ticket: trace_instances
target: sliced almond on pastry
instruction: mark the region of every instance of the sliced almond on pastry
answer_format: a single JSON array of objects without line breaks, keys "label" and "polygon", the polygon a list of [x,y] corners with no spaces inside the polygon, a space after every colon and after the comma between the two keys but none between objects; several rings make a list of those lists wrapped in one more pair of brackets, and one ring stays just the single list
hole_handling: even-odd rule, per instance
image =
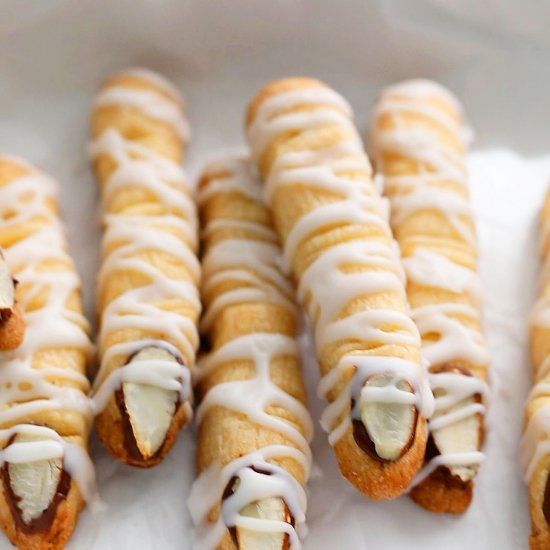
[{"label": "sliced almond on pastry", "polygon": [[[22,462],[6,463],[4,469],[9,485],[7,495],[11,500],[11,509],[16,512],[17,523],[21,522],[27,529],[32,530],[41,526],[48,527],[55,514],[55,509],[60,499],[66,496],[70,483],[70,479],[64,471],[62,458]],[[13,443],[40,441],[46,439],[41,437],[27,434],[19,434],[13,439]]]},{"label": "sliced almond on pastry", "polygon": [[[290,545],[288,533],[283,532],[266,532],[247,529],[240,527],[236,527],[236,536],[240,550],[288,550]],[[249,504],[240,511],[241,515],[253,518],[282,521],[288,523],[292,523],[292,517],[284,500],[279,497],[271,497]]]},{"label": "sliced almond on pastry", "polygon": [[[479,451],[482,431],[482,423],[480,415],[476,413],[463,419],[437,429],[432,430],[431,434],[435,445],[440,454],[466,453]],[[474,478],[478,469],[478,464],[463,466],[448,466],[451,473],[466,482]],[[479,396],[472,396],[443,411],[439,411],[432,417],[432,421],[436,419],[443,414],[448,414],[475,403],[479,402]],[[437,390],[433,393],[437,397]]]},{"label": "sliced almond on pastry", "polygon": [[368,436],[374,447],[374,451],[379,458],[386,461],[398,460],[413,444],[416,429],[417,413],[415,404],[410,403],[413,398],[405,400],[410,402],[395,402],[391,397],[404,392],[414,394],[410,384],[404,380],[395,381],[395,376],[387,374],[371,376],[365,383],[365,388],[380,388],[381,392],[389,396],[386,400],[381,395],[380,400],[371,400],[366,398],[363,392],[360,401],[360,417]]},{"label": "sliced almond on pastry", "polygon": [[13,312],[15,304],[15,283],[13,278],[3,257],[0,255],[0,323],[3,323],[9,320]]},{"label": "sliced almond on pastry", "polygon": [[[165,440],[177,406],[179,395],[177,391],[165,389],[146,384],[130,382],[125,382],[122,386],[122,390],[126,411],[137,447],[144,459],[150,458],[159,450]],[[157,360],[178,362],[176,358],[169,352],[163,348],[150,346],[141,350],[133,356],[130,362]]]}]

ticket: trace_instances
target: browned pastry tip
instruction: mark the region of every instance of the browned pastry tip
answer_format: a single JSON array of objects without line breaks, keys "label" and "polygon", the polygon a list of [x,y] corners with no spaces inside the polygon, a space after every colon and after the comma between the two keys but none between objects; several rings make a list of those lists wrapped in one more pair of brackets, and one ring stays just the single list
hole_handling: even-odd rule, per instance
[{"label": "browned pastry tip", "polygon": [[0,475],[2,482],[2,491],[0,497],[0,522],[5,532],[12,543],[19,548],[25,550],[57,550],[64,547],[75,528],[78,515],[84,504],[77,485],[63,467],[57,472],[57,479],[51,481],[57,485],[52,488],[45,486],[44,490],[52,491],[52,497],[48,505],[40,515],[30,520],[24,516],[22,507],[24,488],[18,486],[18,477],[13,465],[5,463],[0,470]]},{"label": "browned pastry tip", "polygon": [[0,350],[11,350],[17,348],[23,340],[25,331],[25,324],[23,314],[19,305],[16,301],[8,317],[4,322],[0,321]]},{"label": "browned pastry tip", "polygon": [[412,479],[421,466],[424,458],[424,450],[426,443],[426,420],[419,416],[415,431],[410,448],[397,461],[382,461],[378,458],[373,458],[363,450],[350,430],[333,446],[338,460],[339,468],[343,476],[367,496],[374,500],[390,500],[399,497],[406,489]]},{"label": "browned pastry tip", "polygon": [[116,459],[138,468],[149,468],[158,465],[164,458],[176,442],[179,432],[190,420],[184,406],[178,404],[165,438],[160,447],[153,454],[144,454],[140,449],[134,433],[121,390],[119,390],[101,415],[97,417],[96,426],[98,437]]},{"label": "browned pastry tip", "polygon": [[[0,504],[0,523],[4,531],[13,545],[23,550],[59,550],[65,546],[75,528],[79,512],[84,505],[75,483],[71,483],[70,489],[57,506],[55,514],[51,516],[51,522],[45,523],[31,532],[21,529],[19,524],[15,522],[12,514],[5,511],[10,510],[9,506]],[[5,491],[0,500],[6,502]]]},{"label": "browned pastry tip", "polygon": [[17,282],[13,277],[5,258],[4,254],[0,249],[0,350],[9,350],[17,348],[23,340],[25,329],[24,318],[18,303],[16,292]]},{"label": "browned pastry tip", "polygon": [[414,501],[425,509],[433,512],[459,514],[464,513],[468,508],[471,502],[473,494],[473,483],[471,480],[466,482],[462,481],[458,476],[454,476],[447,467],[439,467],[420,484],[413,488],[409,494]]}]

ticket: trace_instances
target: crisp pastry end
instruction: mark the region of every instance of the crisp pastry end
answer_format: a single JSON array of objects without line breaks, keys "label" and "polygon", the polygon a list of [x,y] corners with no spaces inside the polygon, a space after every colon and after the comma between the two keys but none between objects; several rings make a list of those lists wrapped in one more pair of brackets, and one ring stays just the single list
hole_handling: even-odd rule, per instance
[{"label": "crisp pastry end", "polygon": [[413,488],[410,493],[412,500],[427,510],[434,512],[441,513],[462,514],[467,510],[471,502],[473,494],[473,481],[463,481],[460,477],[453,475],[447,467],[442,466],[438,468],[420,484]]}]

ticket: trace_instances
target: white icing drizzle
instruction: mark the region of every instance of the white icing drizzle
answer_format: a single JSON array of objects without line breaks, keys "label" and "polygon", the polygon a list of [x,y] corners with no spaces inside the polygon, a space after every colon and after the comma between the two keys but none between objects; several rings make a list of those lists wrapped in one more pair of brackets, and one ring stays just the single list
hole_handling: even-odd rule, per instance
[{"label": "white icing drizzle", "polygon": [[[459,241],[463,241],[473,255],[476,249],[476,237],[471,224],[472,213],[467,198],[467,181],[462,153],[443,143],[434,126],[464,142],[465,134],[460,123],[442,110],[425,103],[430,100],[447,105],[459,115],[463,112],[459,103],[445,88],[428,81],[411,81],[388,88],[382,95],[374,111],[372,141],[378,169],[384,174],[384,154],[400,155],[420,166],[418,174],[398,175],[384,175],[386,189],[390,195],[392,226],[398,227],[419,212],[434,210],[448,221],[455,230]],[[464,320],[480,324],[481,283],[477,273],[428,248],[416,247],[412,255],[404,258],[402,262],[409,282],[455,294],[467,294],[476,307],[452,302],[436,303],[413,309],[412,316],[423,338],[428,335],[438,334],[436,341],[423,340],[423,355],[430,367],[465,361],[482,368],[487,368],[490,358],[481,333],[468,327]],[[435,411],[428,428],[433,431],[473,415],[486,413],[484,403],[471,403],[471,396],[481,395],[485,403],[489,390],[483,380],[454,372],[442,372],[429,375],[431,387],[438,395],[435,399]],[[483,453],[476,451],[467,453],[438,455],[431,460],[413,482],[411,487],[420,482],[441,465],[477,465],[483,460]],[[430,125],[405,126],[402,122],[402,116],[408,113],[423,117]],[[393,128],[380,129],[379,120],[388,116],[393,122]],[[453,184],[455,189],[437,187],[443,182]]]},{"label": "white icing drizzle", "polygon": [[136,78],[140,80],[146,81],[152,84],[156,87],[162,89],[162,91],[168,95],[176,102],[183,106],[183,100],[179,91],[170,81],[154,71],[141,67],[125,68],[123,75]]},{"label": "white icing drizzle", "polygon": [[183,100],[175,87],[160,75],[146,69],[131,68],[115,76],[123,76],[134,77],[151,84],[169,96],[169,99],[156,91],[118,86],[108,86],[103,88],[98,95],[94,103],[95,108],[120,105],[135,108],[147,116],[172,126],[184,142],[188,141],[191,135],[190,126],[183,109]]},{"label": "white icing drizzle", "polygon": [[415,308],[412,312],[412,316],[421,334],[431,334],[436,333],[440,336],[437,341],[424,344],[423,355],[430,365],[439,365],[454,359],[462,359],[474,364],[487,364],[489,360],[489,355],[482,336],[479,332],[466,326],[459,320],[452,315],[454,315],[474,320],[479,320],[479,311],[465,304],[451,303],[441,303]]},{"label": "white icing drizzle", "polygon": [[481,282],[477,273],[450,260],[444,256],[424,248],[416,248],[413,255],[403,258],[402,263],[405,269],[408,280],[424,286],[428,286],[458,294],[466,292],[476,305],[481,304]]},{"label": "white icing drizzle", "polygon": [[[251,284],[255,286],[248,288],[239,288],[222,294],[211,304],[201,320],[201,331],[208,331],[221,310],[231,304],[247,301],[258,301],[265,300],[292,308],[294,307],[292,300],[293,291],[291,285],[278,268],[275,260],[280,253],[280,249],[275,244],[247,239],[225,239],[210,249],[203,260],[204,291],[229,279]],[[243,241],[247,243],[243,248]]]},{"label": "white icing drizzle", "polygon": [[[394,128],[371,132],[371,137],[379,168],[383,173],[383,159],[379,152],[386,151],[415,161],[420,167],[419,174],[392,176],[385,175],[386,189],[390,186],[397,188],[396,198],[392,198],[392,224],[398,227],[405,219],[421,210],[435,210],[449,221],[461,238],[471,247],[476,247],[476,237],[468,223],[471,218],[471,210],[468,202],[466,174],[462,154],[444,143],[435,131],[426,126],[407,127],[400,124],[400,115],[408,113],[420,115],[429,121],[432,126],[438,126],[448,133],[461,137],[463,128],[456,120],[442,110],[427,105],[421,101],[434,99],[451,106],[455,112],[461,113],[461,108],[456,98],[442,87],[428,81],[412,81],[391,87],[384,92],[375,109],[373,117],[375,127],[381,117],[390,117],[394,124]],[[464,189],[464,193],[436,186],[442,182],[453,183]]]},{"label": "white icing drizzle", "polygon": [[[185,366],[177,362],[164,360],[142,360],[138,362],[133,362],[115,370],[108,376],[100,381],[96,381],[94,386],[95,390],[93,401],[95,415],[104,410],[113,394],[117,390],[126,382],[130,382],[149,385],[179,392],[179,400],[182,404],[188,417],[193,414],[190,402],[192,398],[191,389],[190,370]],[[103,361],[107,363],[114,355],[120,354],[126,357],[130,357],[145,347],[160,347],[168,351],[177,358],[181,356],[178,348],[164,341],[150,339],[123,343],[106,350]],[[147,362],[147,368],[142,368],[143,362]]]},{"label": "white icing drizzle", "polygon": [[[323,87],[287,91],[273,96],[263,102],[255,116],[254,120],[248,131],[249,143],[254,157],[258,159],[261,154],[274,139],[288,130],[330,124],[338,124],[353,133],[355,131],[351,119],[351,108],[344,98],[331,89]],[[321,106],[314,112],[287,112],[294,108],[307,105]],[[282,117],[277,114],[281,111],[287,111]]]},{"label": "white icing drizzle", "polygon": [[[429,380],[433,391],[442,390],[441,395],[435,396],[435,416],[430,420],[429,427],[431,431],[436,430],[447,426],[472,415],[485,413],[485,407],[483,403],[486,403],[488,399],[488,388],[485,382],[473,376],[466,376],[460,373],[454,372],[443,372],[439,373],[430,373]],[[442,412],[452,408],[473,395],[480,395],[482,399],[482,403],[474,402],[461,407],[450,412]]]},{"label": "white icing drizzle", "polygon": [[202,231],[202,235],[205,239],[214,232],[223,229],[237,229],[255,232],[260,236],[270,241],[277,243],[278,239],[276,232],[270,228],[242,220],[214,220]]},{"label": "white icing drizzle", "polygon": [[[140,144],[125,140],[115,128],[109,128],[90,144],[90,156],[94,158],[101,154],[109,154],[117,164],[117,169],[111,175],[108,185],[104,186],[102,193],[102,207],[103,211],[117,192],[131,185],[135,179],[143,190],[154,195],[159,202],[174,214],[173,218],[162,217],[161,222],[178,224],[178,230],[191,245],[195,247],[197,238],[195,206],[188,192],[185,175],[181,167],[168,159],[157,154]],[[148,218],[149,222],[154,223],[154,218]]]},{"label": "white icing drizzle", "polygon": [[[212,550],[217,548],[228,526],[240,526],[258,531],[283,532],[289,535],[290,550],[301,550],[300,538],[304,537],[307,531],[305,520],[307,497],[303,488],[292,476],[272,462],[276,458],[292,458],[299,462],[309,477],[310,463],[299,450],[283,445],[274,445],[263,448],[234,460],[221,469],[219,463],[214,463],[197,478],[191,490],[188,504],[195,527],[193,546],[194,550]],[[248,503],[274,496],[282,497],[295,521],[296,529],[287,522],[246,517],[238,513]],[[213,504],[220,501],[227,485],[234,476],[240,477],[241,483],[239,488],[233,496],[223,501],[220,516],[215,524],[208,521],[208,515]],[[270,476],[259,474],[251,469],[251,465],[257,469],[271,472]]]},{"label": "white icing drizzle", "polygon": [[[448,89],[434,81],[423,79],[414,79],[402,82],[386,87],[384,91],[384,95],[385,99],[396,98],[405,98],[410,100],[419,101],[430,99],[436,99],[451,106],[455,111],[461,115],[463,110],[460,102]],[[426,109],[427,107],[420,105],[419,109]],[[442,112],[440,116],[444,116]]]},{"label": "white icing drizzle", "polygon": [[[33,358],[44,349],[75,348],[91,356],[92,348],[88,334],[88,323],[82,314],[67,308],[67,300],[81,285],[75,271],[44,271],[43,264],[48,261],[58,261],[69,266],[74,265],[66,250],[66,241],[63,227],[59,219],[48,208],[47,201],[57,201],[57,187],[55,182],[19,158],[1,155],[0,162],[12,162],[26,167],[30,172],[0,188],[0,215],[3,231],[7,233],[19,226],[33,227],[34,219],[40,218],[44,226],[14,242],[5,248],[5,257],[10,269],[21,285],[29,288],[19,302],[25,314],[26,331],[23,342],[17,349],[0,353],[0,425],[13,425],[0,431],[0,440],[6,441],[18,434],[37,436],[41,440],[13,442],[0,451],[0,462],[18,463],[63,458],[63,467],[78,485],[82,495],[89,503],[97,500],[94,469],[86,450],[79,446],[68,442],[53,429],[17,422],[22,418],[48,411],[64,411],[81,413],[91,422],[92,407],[87,395],[89,384],[85,374],[52,364],[44,365],[39,369],[33,368]],[[29,310],[29,304],[34,297],[47,292],[44,304],[40,308]]]},{"label": "white icing drizzle", "polygon": [[[254,177],[250,163],[244,161],[244,159],[233,159],[225,158],[216,160],[209,162],[207,171],[202,177],[209,177],[208,184],[200,187],[197,198],[199,205],[203,205],[212,197],[221,193],[229,193],[234,192],[242,195],[254,201],[263,202],[263,196],[261,186],[250,183]],[[263,230],[267,228],[259,224],[254,224],[258,230]],[[217,221],[213,220],[204,230],[208,230],[211,225]],[[237,220],[231,220],[234,224]]]},{"label": "white icing drizzle", "polygon": [[[416,376],[418,365],[414,362],[394,357],[355,355],[350,354],[343,357],[338,366],[327,373],[321,380],[318,391],[319,397],[327,399],[329,393],[343,378],[348,373],[353,373],[345,388],[334,401],[327,406],[321,418],[321,425],[329,434],[329,442],[332,446],[342,437],[351,425],[351,418],[359,416],[359,397],[364,395],[369,401],[376,402],[411,403],[411,392],[397,388],[397,383],[401,380],[406,380],[411,382],[415,393],[412,397],[421,415],[428,417],[433,413],[433,396],[427,384]],[[388,373],[394,375],[394,379],[390,387],[384,388],[385,392],[378,392],[379,388],[364,388],[365,382],[369,377],[380,373]],[[344,417],[338,424],[336,423],[353,397],[355,404],[352,414]]]},{"label": "white icing drizzle", "polygon": [[[394,99],[407,99],[416,102],[417,112],[429,112],[432,118],[436,116],[440,123],[448,118],[445,114],[440,111],[436,111],[430,106],[420,104],[423,101],[436,98],[439,102],[449,105],[463,120],[464,116],[462,106],[460,102],[448,89],[434,81],[423,79],[413,79],[387,87],[384,91],[384,96],[387,101]],[[451,127],[461,138],[465,146],[469,146],[473,139],[473,131],[468,125],[464,123],[458,127],[455,122],[451,122]]]},{"label": "white icing drizzle", "polygon": [[[255,423],[280,432],[295,443],[306,457],[311,457],[308,441],[312,435],[312,426],[308,411],[301,403],[282,390],[270,380],[269,367],[274,358],[280,356],[298,356],[298,348],[295,340],[284,335],[267,333],[254,333],[232,340],[200,361],[197,371],[199,380],[227,361],[243,359],[250,360],[254,363],[256,375],[251,379],[219,384],[210,389],[202,401],[196,413],[199,424],[208,410],[215,406],[220,406],[241,412]],[[295,415],[306,432],[305,438],[299,430],[287,421],[271,415],[265,409],[271,406],[279,406]]]},{"label": "white icing drizzle", "polygon": [[[156,304],[174,297],[182,298],[197,312],[201,307],[196,283],[200,276],[200,266],[193,249],[197,246],[197,217],[184,172],[177,164],[142,145],[126,139],[114,128],[108,128],[89,145],[92,160],[105,153],[116,163],[116,167],[103,186],[102,193],[105,229],[103,239],[104,258],[98,280],[100,290],[109,278],[124,270],[135,271],[148,278],[148,283],[124,292],[109,303],[102,313],[99,340],[101,366],[94,383],[93,392],[96,415],[102,411],[115,391],[125,382],[134,382],[177,391],[189,418],[192,413],[190,402],[192,397],[189,369],[193,366],[198,340],[197,328],[192,320],[178,312],[169,311]],[[185,118],[177,95],[161,77],[144,70],[132,69],[126,74],[148,80],[168,93],[172,99],[168,99],[156,92],[144,92],[129,88],[120,87],[103,90],[95,104],[96,108],[109,104],[127,105],[139,109],[143,114],[169,122],[177,131]],[[132,187],[140,189],[154,197],[169,212],[159,215],[140,215],[108,212],[108,207],[118,191]],[[185,265],[191,273],[192,281],[170,278],[153,265],[134,256],[149,250],[163,252]],[[164,335],[170,340],[148,338],[106,346],[106,335],[121,329],[132,329]],[[166,349],[183,363],[154,359],[126,362],[131,355],[147,346],[158,346]],[[123,357],[123,365],[108,374],[106,369],[115,357]]]},{"label": "white icing drizzle", "polygon": [[[259,531],[288,533],[291,550],[299,550],[301,546],[298,534],[305,529],[306,496],[304,490],[294,477],[271,462],[278,457],[291,457],[300,464],[307,480],[311,464],[311,453],[308,442],[313,432],[311,418],[303,404],[277,386],[270,378],[270,366],[276,357],[300,355],[295,339],[276,333],[252,333],[231,340],[199,361],[195,377],[200,380],[228,361],[247,360],[254,365],[255,375],[250,379],[226,382],[213,386],[204,397],[196,413],[198,424],[212,407],[220,406],[244,414],[251,422],[281,433],[295,444],[270,446],[236,459],[222,468],[216,462],[200,475],[193,486],[188,504],[196,527],[194,549],[211,550],[217,548],[228,527],[240,526]],[[219,229],[230,231],[229,236],[209,248],[203,260],[203,291],[228,282],[242,283],[239,288],[221,293],[206,309],[201,326],[201,332],[207,332],[221,311],[232,304],[273,302],[296,314],[292,286],[277,265],[281,252],[273,232],[258,222],[243,222],[229,218],[210,221],[204,229],[206,234]],[[212,198],[236,192],[255,201],[260,201],[257,190],[261,185],[252,174],[249,162],[244,159],[226,159],[208,165],[206,185],[200,189],[199,200],[201,204]],[[243,516],[238,512],[247,504],[270,497],[279,497],[285,500],[297,528],[283,521],[263,520]],[[208,521],[209,512],[222,498],[225,487],[235,475],[240,479],[239,489],[231,496],[223,500],[220,516],[216,524]],[[273,406],[280,407],[290,412],[297,420],[306,436],[294,424],[268,413],[267,409]],[[251,467],[270,472],[270,476],[255,472]],[[236,237],[243,228],[251,235]]]},{"label": "white icing drizzle", "polygon": [[[311,87],[278,94],[265,100],[260,106],[249,129],[248,137],[255,159],[259,162],[265,150],[273,140],[288,132],[307,132],[329,126],[338,129],[341,140],[336,145],[319,149],[279,154],[266,177],[266,198],[270,203],[276,190],[286,185],[295,185],[318,192],[330,193],[336,199],[315,209],[301,218],[290,231],[284,244],[285,263],[290,266],[301,243],[324,227],[335,225],[368,227],[372,236],[358,238],[334,245],[321,253],[302,274],[299,286],[299,296],[314,324],[317,353],[321,357],[324,347],[334,342],[360,339],[376,346],[393,345],[420,347],[418,330],[405,312],[376,309],[355,312],[344,318],[339,317],[344,308],[356,298],[381,292],[395,292],[404,296],[404,280],[398,251],[393,242],[389,227],[387,202],[380,198],[370,179],[371,168],[352,120],[349,105],[335,92],[325,87]],[[320,383],[319,394],[327,399],[343,377],[351,373],[351,379],[342,393],[327,407],[321,423],[329,433],[329,440],[333,445],[343,436],[350,424],[350,417],[338,422],[353,396],[358,404],[361,388],[369,376],[386,372],[409,381],[415,390],[415,401],[422,415],[430,416],[433,402],[422,364],[377,355],[374,347],[368,354],[344,356],[338,365],[326,374]],[[370,398],[401,402],[405,396],[395,387],[387,392]],[[346,171],[365,174],[361,179],[344,175]],[[345,267],[350,265],[362,267],[363,271],[346,271]],[[303,111],[290,112],[296,106],[307,107]]]}]

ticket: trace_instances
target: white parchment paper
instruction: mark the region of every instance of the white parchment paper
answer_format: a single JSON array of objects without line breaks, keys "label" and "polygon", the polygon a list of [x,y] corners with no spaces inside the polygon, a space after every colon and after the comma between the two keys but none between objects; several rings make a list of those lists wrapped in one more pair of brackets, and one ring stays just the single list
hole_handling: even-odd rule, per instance
[{"label": "white parchment paper", "polygon": [[[409,77],[430,77],[448,85],[462,100],[478,137],[469,161],[473,204],[479,233],[487,337],[493,356],[491,405],[488,417],[487,457],[478,476],[474,504],[461,518],[429,514],[404,497],[393,502],[371,503],[341,478],[324,433],[318,427],[313,444],[315,467],[309,487],[309,535],[304,550],[362,549],[461,550],[526,548],[529,525],[526,494],[516,462],[523,403],[528,390],[530,371],[526,349],[525,322],[537,290],[536,216],[550,172],[550,152],[548,91],[550,87],[548,64],[550,8],[545,0],[417,0],[194,0],[2,0],[0,7],[0,150],[23,156],[52,174],[61,184],[63,214],[83,284],[86,306],[91,318],[98,253],[97,195],[86,157],[87,122],[90,103],[98,84],[110,73],[126,66],[144,65],[165,74],[184,92],[195,131],[187,168],[195,178],[204,159],[243,144],[242,127],[244,105],[265,81],[285,75],[312,75],[327,81],[352,102],[361,133],[366,134],[370,109],[378,91],[387,84]],[[85,510],[69,546],[69,550],[191,549],[191,523],[185,503],[193,479],[194,430],[188,428],[162,466],[143,472],[114,462],[93,437],[91,445],[100,490],[109,510],[96,516]],[[305,368],[314,419],[318,420],[322,406],[316,398],[317,368],[305,341]],[[0,549],[11,545],[1,537]]]}]

